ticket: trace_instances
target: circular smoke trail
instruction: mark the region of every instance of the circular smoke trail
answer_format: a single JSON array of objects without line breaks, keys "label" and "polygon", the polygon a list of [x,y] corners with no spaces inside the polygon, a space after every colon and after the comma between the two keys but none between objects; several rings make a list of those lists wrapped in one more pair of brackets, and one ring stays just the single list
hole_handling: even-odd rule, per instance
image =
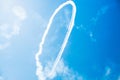
[{"label": "circular smoke trail", "polygon": [[[75,3],[71,0],[67,1],[60,5],[54,12],[50,18],[49,22],[46,29],[44,33],[41,41],[39,45],[39,49],[35,56],[36,64],[36,68],[37,66],[36,71],[36,75],[37,75],[39,80],[46,80],[46,78],[50,78],[53,74],[59,61],[60,61],[62,55],[67,43],[72,30],[74,25],[74,22],[76,14],[76,7]],[[49,72],[46,76],[43,70],[43,67],[39,59],[39,58],[42,53],[44,43],[49,30],[51,26],[53,20],[56,15],[60,10],[66,6],[67,5],[72,5],[72,7],[73,7],[71,20],[69,24],[67,34],[66,32],[65,38],[62,45],[57,57],[54,62],[53,66],[50,72],[50,74]]]}]

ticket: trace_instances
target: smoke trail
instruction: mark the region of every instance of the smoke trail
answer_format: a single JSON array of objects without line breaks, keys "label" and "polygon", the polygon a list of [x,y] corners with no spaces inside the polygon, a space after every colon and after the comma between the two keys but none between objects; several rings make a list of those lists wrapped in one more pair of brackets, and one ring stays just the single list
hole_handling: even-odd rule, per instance
[{"label": "smoke trail", "polygon": [[[41,41],[39,45],[39,51],[37,52],[35,56],[36,64],[37,69],[36,70],[36,75],[37,75],[39,80],[46,80],[46,78],[50,78],[52,76],[57,65],[60,60],[64,50],[68,41],[68,39],[72,30],[74,25],[74,21],[76,13],[76,6],[72,0],[68,0],[70,1],[67,1],[59,6],[54,12],[50,18],[49,22],[46,29],[44,33]],[[73,6],[71,7],[73,7],[71,20],[69,25],[68,30],[65,36],[65,38],[62,45],[57,57],[53,65],[52,69],[48,75],[45,75],[44,71],[43,73],[43,68],[41,62],[40,63],[39,58],[42,53],[44,43],[49,30],[51,26],[53,20],[56,15],[61,9],[67,5],[69,5],[69,4]]]}]

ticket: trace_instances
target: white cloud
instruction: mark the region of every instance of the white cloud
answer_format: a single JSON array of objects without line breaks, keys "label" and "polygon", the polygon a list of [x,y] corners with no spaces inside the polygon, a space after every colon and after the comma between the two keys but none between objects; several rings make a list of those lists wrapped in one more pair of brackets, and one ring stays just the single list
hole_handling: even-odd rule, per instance
[{"label": "white cloud", "polygon": [[16,16],[21,20],[25,20],[27,16],[26,11],[23,7],[19,6],[14,6],[12,9],[12,10],[15,15]]},{"label": "white cloud", "polygon": [[20,29],[18,25],[16,24],[11,25],[7,24],[2,24],[0,27],[0,36],[5,37],[3,38],[10,39],[11,38],[15,35],[19,34]]},{"label": "white cloud", "polygon": [[[27,15],[25,9],[24,8],[20,6],[15,6],[11,8],[8,4],[9,8],[10,7],[9,11],[11,12],[12,10],[12,13],[10,13],[6,11],[5,13],[9,14],[8,18],[7,21],[8,22],[5,22],[1,23],[0,28],[0,39],[1,37],[3,41],[4,40],[2,43],[0,40],[0,49],[3,49],[9,46],[10,44],[7,43],[11,41],[8,41],[15,36],[18,35],[19,35],[20,31],[20,27],[22,23],[22,21],[26,19]],[[9,16],[12,16],[14,13],[15,17],[16,15],[18,19],[14,18],[10,19],[12,18],[10,17]],[[3,18],[5,18],[4,15],[3,16],[2,14]],[[10,20],[12,21],[9,21]]]},{"label": "white cloud", "polygon": [[[2,41],[0,41],[0,50],[2,50],[6,48],[10,45],[10,41],[8,41],[12,38],[14,38],[12,37],[18,35],[20,31],[20,27],[16,24],[15,24],[12,26],[11,26],[7,24],[2,24],[4,25],[0,26],[0,38],[2,38]],[[3,40],[4,40],[4,41],[3,42]]]},{"label": "white cloud", "polygon": [[[67,66],[64,64],[63,60],[60,60],[59,64],[58,64],[56,69],[56,73],[61,76],[62,80],[83,80],[83,77],[77,74],[79,73],[75,72]],[[57,76],[57,75],[56,74],[56,76]]]},{"label": "white cloud", "polygon": [[1,37],[0,46],[0,50],[7,48],[10,44],[9,42],[11,42],[9,40],[14,37],[14,36],[19,35],[20,31],[20,27],[17,23],[13,23],[13,25],[7,24],[1,24],[0,27],[0,39]]},{"label": "white cloud", "polygon": [[89,34],[90,37],[93,42],[96,42],[96,38],[95,40],[93,32],[90,31]]},{"label": "white cloud", "polygon": [[[49,80],[54,80],[55,78],[60,77],[61,79],[62,80],[83,80],[83,77],[81,76],[76,72],[75,72],[67,66],[64,64],[63,60],[60,60],[54,72],[51,76],[50,75],[48,80],[51,79]],[[45,69],[44,67],[42,73],[39,74],[39,80],[46,80],[48,76],[48,75],[51,70],[53,63],[53,61],[49,61],[51,62],[48,62],[46,66],[45,65]],[[40,74],[41,74],[41,75],[40,76]]]},{"label": "white cloud", "polygon": [[97,12],[96,16],[91,18],[91,23],[95,25],[101,16],[102,16],[107,13],[107,12],[110,7],[111,6],[106,5],[106,6],[101,7],[101,9],[97,11]]}]

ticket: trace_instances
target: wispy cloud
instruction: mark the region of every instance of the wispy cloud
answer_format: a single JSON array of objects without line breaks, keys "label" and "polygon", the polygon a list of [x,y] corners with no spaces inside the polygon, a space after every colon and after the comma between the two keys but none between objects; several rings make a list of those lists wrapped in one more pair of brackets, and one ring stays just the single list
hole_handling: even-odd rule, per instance
[{"label": "wispy cloud", "polygon": [[27,14],[25,8],[24,8],[20,6],[14,6],[12,9],[12,10],[15,15],[16,16],[21,20],[25,20],[27,16]]},{"label": "wispy cloud", "polygon": [[96,24],[100,17],[107,13],[108,9],[109,11],[110,6],[106,5],[102,7],[101,7],[99,11],[98,9],[96,16],[92,17],[91,19],[92,25]]},{"label": "wispy cloud", "polygon": [[[13,6],[15,7],[10,7],[10,8],[9,12],[5,12],[8,14],[10,15],[8,16],[13,16],[14,14],[14,18],[10,19],[12,21],[9,21],[1,23],[0,28],[0,38],[2,38],[2,40],[5,40],[4,43],[0,42],[0,49],[3,49],[9,46],[11,44],[8,44],[8,41],[10,43],[10,39],[11,39],[15,36],[19,35],[20,33],[20,27],[22,23],[22,21],[23,21],[27,18],[27,14],[25,8],[24,8],[21,6]],[[1,18],[4,18],[4,14],[3,17]]]},{"label": "wispy cloud", "polygon": [[9,43],[10,39],[12,39],[14,36],[19,35],[20,31],[20,26],[17,24],[10,25],[8,24],[2,24],[0,27],[0,39],[1,37],[3,41],[4,40],[2,43],[0,40],[0,49],[4,49],[8,47],[10,45],[10,41]]},{"label": "wispy cloud", "polygon": [[64,60],[60,60],[57,66],[55,71],[55,75],[53,76],[57,76],[55,77],[60,76],[62,80],[83,80],[83,77],[76,72],[69,68],[69,66],[66,66],[63,61]]},{"label": "wispy cloud", "polygon": [[88,30],[87,27],[91,27],[92,28],[94,25],[95,27],[97,23],[100,18],[106,14],[110,7],[109,5],[104,5],[106,6],[102,6],[97,12],[95,16],[91,17],[91,19],[90,19],[88,24],[87,25],[81,24],[78,26],[76,26],[76,29],[81,30],[88,34],[92,42],[96,42],[97,41],[95,37],[95,33],[91,30],[89,30],[90,28]]},{"label": "wispy cloud", "polygon": [[[50,75],[48,80],[54,80],[59,77],[61,80],[83,80],[83,76],[80,75],[76,72],[69,68],[70,67],[65,65],[63,60],[60,60],[57,66],[56,67],[56,68],[51,76]],[[48,73],[50,72],[53,64],[53,61],[49,61],[45,67],[44,67],[42,72],[40,74],[42,75],[39,75],[39,80],[47,80]]]},{"label": "wispy cloud", "polygon": [[20,30],[20,26],[19,28],[18,24],[8,25],[10,24],[2,24],[0,27],[0,36],[5,37],[3,38],[9,39],[13,37],[14,35],[18,35]]}]

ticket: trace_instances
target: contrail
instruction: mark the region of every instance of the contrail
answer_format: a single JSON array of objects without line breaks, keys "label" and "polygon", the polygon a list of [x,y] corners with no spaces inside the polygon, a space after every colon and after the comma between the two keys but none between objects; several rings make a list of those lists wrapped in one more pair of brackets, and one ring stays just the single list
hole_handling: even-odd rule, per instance
[{"label": "contrail", "polygon": [[[46,29],[44,33],[41,41],[39,45],[39,51],[36,53],[35,57],[37,70],[36,68],[36,75],[38,76],[39,80],[46,80],[46,78],[50,78],[53,74],[59,61],[60,61],[62,55],[68,41],[68,39],[73,28],[74,24],[74,22],[76,14],[76,7],[75,3],[71,0],[67,1],[60,5],[54,12],[50,18],[49,22]],[[46,75],[43,71],[43,67],[40,61],[39,62],[39,58],[42,53],[44,43],[49,30],[51,26],[53,20],[56,15],[60,10],[66,6],[67,5],[72,5],[73,9],[72,11],[72,15],[70,23],[68,27],[68,30],[65,36],[65,38],[62,45],[57,57],[55,60],[55,61],[51,70],[49,74]]]}]

